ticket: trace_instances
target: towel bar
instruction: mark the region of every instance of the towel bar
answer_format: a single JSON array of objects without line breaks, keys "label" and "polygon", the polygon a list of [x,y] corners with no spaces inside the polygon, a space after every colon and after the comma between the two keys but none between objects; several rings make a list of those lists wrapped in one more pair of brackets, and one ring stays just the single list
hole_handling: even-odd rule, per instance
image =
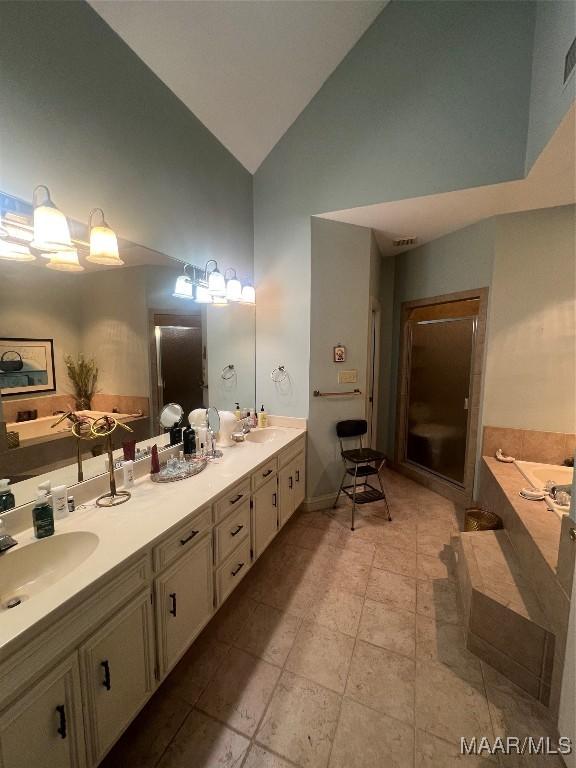
[{"label": "towel bar", "polygon": [[357,396],[362,394],[359,389],[355,389],[351,391],[335,392],[322,392],[318,390],[313,390],[313,397],[330,397],[353,396]]}]

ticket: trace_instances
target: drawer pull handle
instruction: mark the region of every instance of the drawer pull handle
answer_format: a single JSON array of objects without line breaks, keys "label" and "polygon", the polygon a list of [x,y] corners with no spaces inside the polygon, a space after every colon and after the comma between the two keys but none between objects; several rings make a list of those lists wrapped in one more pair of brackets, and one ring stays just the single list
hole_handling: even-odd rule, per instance
[{"label": "drawer pull handle", "polygon": [[271,469],[267,469],[266,471],[262,473],[262,477],[266,477],[272,474],[273,470]]},{"label": "drawer pull handle", "polygon": [[236,576],[243,567],[244,565],[243,561],[242,563],[239,563],[236,568],[231,571],[231,575],[234,576]]},{"label": "drawer pull handle", "polygon": [[170,610],[169,608],[169,613],[175,617],[176,617],[176,593],[170,593],[169,595],[172,604]]},{"label": "drawer pull handle", "polygon": [[244,525],[239,525],[241,524],[237,525],[236,529],[230,532],[230,535],[234,537],[243,529]]},{"label": "drawer pull handle", "polygon": [[232,499],[230,499],[230,504],[232,505],[236,503],[242,498],[244,494],[240,493]]},{"label": "drawer pull handle", "polygon": [[289,485],[289,489],[292,489],[293,487],[293,479],[291,475],[288,479]]},{"label": "drawer pull handle", "polygon": [[296,474],[295,472],[296,478],[296,482],[300,482],[300,474],[299,470],[296,470]]},{"label": "drawer pull handle", "polygon": [[104,670],[104,676],[103,685],[107,691],[111,691],[111,683],[110,666],[108,660],[105,660],[100,663]]},{"label": "drawer pull handle", "polygon": [[277,507],[277,493],[273,493],[272,498],[273,501],[272,502],[274,507]]},{"label": "drawer pull handle", "polygon": [[190,541],[200,532],[197,530],[193,530],[188,536],[182,539],[180,539],[180,544],[183,545],[187,544]]},{"label": "drawer pull handle", "polygon": [[57,705],[56,710],[59,716],[59,726],[57,729],[58,734],[59,734],[63,740],[67,737],[67,723],[66,718],[65,705]]}]

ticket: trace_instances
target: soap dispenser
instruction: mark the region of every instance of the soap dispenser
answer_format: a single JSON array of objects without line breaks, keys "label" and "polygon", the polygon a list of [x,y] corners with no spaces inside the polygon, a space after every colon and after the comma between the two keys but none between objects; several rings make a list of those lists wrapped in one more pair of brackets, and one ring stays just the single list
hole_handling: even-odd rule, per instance
[{"label": "soap dispenser", "polygon": [[268,418],[267,414],[264,409],[264,405],[262,404],[260,412],[258,414],[258,426],[259,428],[263,428],[267,427],[267,422]]},{"label": "soap dispenser", "polygon": [[235,414],[236,420],[240,421],[242,416],[240,406],[238,402],[236,402],[235,405],[236,405]]},{"label": "soap dispenser", "polygon": [[36,539],[44,538],[54,534],[54,522],[53,511],[49,496],[51,487],[50,481],[46,481],[38,485],[37,494],[37,500],[32,512],[34,530]]},{"label": "soap dispenser", "polygon": [[6,511],[15,507],[15,499],[14,495],[10,489],[9,484],[9,479],[0,479],[0,513]]}]

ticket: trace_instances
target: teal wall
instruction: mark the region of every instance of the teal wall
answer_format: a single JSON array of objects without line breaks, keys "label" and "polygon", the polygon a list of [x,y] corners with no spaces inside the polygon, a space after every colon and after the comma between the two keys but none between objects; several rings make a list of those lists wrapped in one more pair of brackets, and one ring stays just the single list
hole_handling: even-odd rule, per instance
[{"label": "teal wall", "polygon": [[[257,306],[257,344],[258,398],[272,412],[303,416],[309,412],[310,249],[310,216],[316,213],[520,178],[524,175],[534,17],[534,4],[511,2],[402,2],[392,1],[359,41],[269,155],[254,177],[255,233],[255,274],[264,297]],[[268,374],[278,362],[286,364],[293,378],[288,396],[276,391]],[[325,280],[338,282],[337,273],[326,273]]]},{"label": "teal wall", "polygon": [[541,0],[537,5],[533,52],[529,126],[526,159],[526,171],[529,171],[533,163],[552,136],[561,120],[574,100],[576,91],[576,71],[563,85],[563,73],[565,56],[576,34],[576,3],[572,0]]},{"label": "teal wall", "polygon": [[125,238],[199,264],[214,256],[224,264],[238,265],[242,274],[252,272],[253,248],[252,177],[84,1],[52,2],[0,2],[0,189],[28,201],[37,182],[49,185],[56,203],[72,218],[84,221],[93,206],[102,206],[111,225]]}]

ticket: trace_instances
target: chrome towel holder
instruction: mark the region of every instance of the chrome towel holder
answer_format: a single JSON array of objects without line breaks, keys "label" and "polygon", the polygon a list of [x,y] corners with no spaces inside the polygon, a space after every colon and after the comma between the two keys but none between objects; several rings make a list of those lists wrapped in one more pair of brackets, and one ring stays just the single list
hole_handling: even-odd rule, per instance
[{"label": "chrome towel holder", "polygon": [[313,390],[313,397],[333,397],[354,396],[358,396],[362,394],[360,389],[355,389],[351,391],[333,392],[322,392],[319,390]]}]

